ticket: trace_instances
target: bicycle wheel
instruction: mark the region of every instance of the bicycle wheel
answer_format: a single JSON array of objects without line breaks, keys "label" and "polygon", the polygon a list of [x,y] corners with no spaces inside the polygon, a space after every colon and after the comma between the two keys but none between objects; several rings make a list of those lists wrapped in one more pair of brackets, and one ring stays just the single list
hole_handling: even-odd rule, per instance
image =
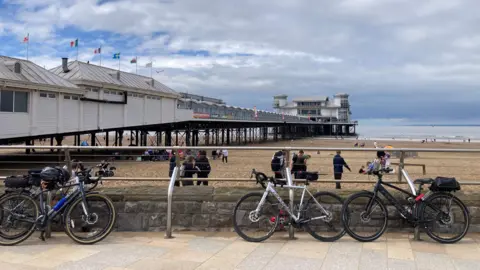
[{"label": "bicycle wheel", "polygon": [[233,218],[234,228],[238,235],[242,237],[245,240],[251,242],[260,242],[266,240],[274,233],[278,223],[279,217],[279,206],[278,201],[275,205],[276,199],[269,194],[263,205],[260,209],[259,214],[255,211],[262,199],[263,193],[249,193],[242,197],[237,203],[234,209]]},{"label": "bicycle wheel", "polygon": [[[424,224],[427,235],[436,241],[443,243],[455,243],[462,239],[468,231],[470,224],[470,216],[467,208],[462,201],[452,194],[446,193],[435,193],[427,198],[421,205],[419,210],[421,221],[431,221]],[[444,233],[446,235],[439,235]]]},{"label": "bicycle wheel", "polygon": [[6,246],[15,245],[22,242],[31,236],[35,230],[35,222],[38,218],[39,213],[39,209],[38,205],[32,197],[22,194],[10,194],[0,199],[0,208],[2,218],[0,221],[0,245]]},{"label": "bicycle wheel", "polygon": [[[327,192],[318,192],[308,201],[305,210],[305,216],[301,218],[310,219],[312,220],[304,224],[304,226],[308,233],[318,240],[323,241],[336,241],[345,235],[345,230],[341,221],[341,209],[343,204],[343,200],[335,194]],[[316,203],[320,203],[320,206]]]},{"label": "bicycle wheel", "polygon": [[116,220],[116,212],[112,201],[106,196],[99,194],[86,194],[86,202],[89,213],[87,217],[84,212],[83,201],[81,197],[74,202],[68,209],[65,216],[65,232],[74,241],[81,244],[94,244],[104,239],[112,230]]},{"label": "bicycle wheel", "polygon": [[[345,202],[342,208],[342,221],[346,231],[350,236],[358,241],[365,242],[373,241],[379,238],[386,230],[388,221],[388,214],[386,206],[383,203],[378,197],[373,198],[374,194],[370,192],[360,192],[349,197]],[[366,209],[371,201],[371,208],[368,214]]]}]

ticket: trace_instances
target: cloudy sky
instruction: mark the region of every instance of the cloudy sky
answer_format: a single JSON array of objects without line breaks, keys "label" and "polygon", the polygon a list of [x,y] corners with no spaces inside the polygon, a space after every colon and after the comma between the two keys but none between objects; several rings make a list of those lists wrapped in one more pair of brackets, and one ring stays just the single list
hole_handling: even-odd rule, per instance
[{"label": "cloudy sky", "polygon": [[99,56],[93,54],[95,48],[102,46],[102,65],[118,68],[118,62],[112,59],[112,53],[121,52],[121,69],[135,72],[135,65],[128,63],[133,57],[138,56],[139,73],[150,75],[149,69],[142,68],[152,56],[155,68],[164,72],[154,72],[154,76],[175,90],[208,95],[221,98],[233,105],[271,109],[272,95],[285,93],[291,97],[318,95],[331,96],[338,92],[350,93],[354,119],[394,118],[412,122],[449,122],[478,123],[479,116],[480,88],[480,2],[476,0],[335,0],[279,0],[273,1],[251,0],[130,0],[110,1],[88,0],[0,0],[0,54],[22,57],[26,55],[23,37],[30,32],[29,56],[31,60],[47,68],[59,66],[61,57],[76,58],[76,50],[70,47],[70,40],[79,39],[79,60],[99,63]]}]

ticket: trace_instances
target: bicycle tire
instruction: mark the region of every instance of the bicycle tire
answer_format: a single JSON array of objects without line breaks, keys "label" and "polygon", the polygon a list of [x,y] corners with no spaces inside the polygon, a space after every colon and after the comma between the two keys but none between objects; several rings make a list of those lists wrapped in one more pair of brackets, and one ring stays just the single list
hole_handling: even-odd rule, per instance
[{"label": "bicycle tire", "polygon": [[86,199],[88,204],[88,199],[95,197],[100,198],[105,201],[110,210],[109,223],[107,227],[100,235],[93,238],[89,240],[85,240],[81,239],[75,235],[72,231],[72,226],[70,220],[73,209],[79,204],[83,202],[81,197],[74,201],[68,208],[65,215],[65,220],[64,225],[65,233],[74,241],[80,244],[87,245],[94,244],[102,240],[108,236],[111,232],[116,221],[116,212],[115,208],[111,199],[106,196],[101,194],[94,193],[92,194],[86,194]]},{"label": "bicycle tire", "polygon": [[342,215],[342,222],[344,227],[347,234],[356,240],[362,242],[370,242],[375,240],[379,238],[385,231],[387,227],[388,223],[388,211],[384,203],[377,196],[374,201],[379,205],[381,209],[384,214],[384,221],[380,228],[380,230],[371,236],[367,237],[363,237],[355,233],[350,227],[351,218],[349,212],[349,204],[354,200],[361,197],[365,197],[370,199],[375,195],[371,192],[366,191],[362,192],[356,193],[350,196],[343,204],[341,213]]},{"label": "bicycle tire", "polygon": [[432,231],[430,227],[425,224],[424,229],[428,236],[434,240],[440,243],[446,244],[450,244],[455,243],[461,240],[467,233],[470,226],[470,217],[468,209],[462,201],[457,197],[452,194],[443,192],[441,193],[435,193],[427,198],[420,206],[419,212],[421,220],[425,220],[425,213],[429,202],[430,202],[437,198],[442,197],[446,197],[453,200],[461,209],[466,219],[466,225],[462,232],[456,237],[448,239],[436,236]]},{"label": "bicycle tire", "polygon": [[[272,236],[276,229],[278,225],[279,217],[279,209],[276,209],[275,220],[273,225],[272,228],[265,236],[257,238],[253,238],[248,236],[241,230],[236,217],[237,212],[241,203],[250,197],[254,197],[255,196],[259,197],[259,201],[262,197],[264,193],[256,192],[252,192],[254,193],[249,193],[240,198],[235,207],[233,213],[233,218],[232,216],[233,221],[234,229],[238,235],[248,242],[261,242],[266,240]],[[267,197],[268,202],[271,203],[271,199]]]},{"label": "bicycle tire", "polygon": [[[16,245],[24,241],[30,237],[34,232],[36,228],[36,226],[35,222],[32,222],[32,224],[31,228],[26,231],[26,232],[15,238],[11,237],[7,237],[2,234],[4,233],[0,233],[0,246],[11,246]],[[29,201],[33,203],[34,209],[34,220],[37,220],[39,215],[39,207],[37,202],[30,196],[24,195],[26,194],[17,193],[14,193],[3,196],[0,200],[0,206],[4,204],[3,203],[9,199],[14,198],[22,198]],[[2,218],[0,221],[2,225],[3,223],[3,216],[2,214]],[[1,211],[3,214],[3,207]]]},{"label": "bicycle tire", "polygon": [[[321,236],[311,228],[310,222],[304,224],[304,227],[311,236],[318,240],[326,242],[332,242],[337,240],[343,237],[346,233],[346,232],[341,220],[342,218],[341,212],[340,208],[340,212],[337,217],[341,227],[341,231],[337,234],[333,236],[329,237]],[[317,197],[330,197],[329,201],[334,200],[338,205],[343,206],[343,199],[339,196],[333,193],[327,192],[317,192],[311,197],[307,203],[306,207],[307,211],[312,207],[316,207],[317,205],[313,198],[320,202],[324,200],[317,199]],[[336,217],[334,215],[333,219]]]}]

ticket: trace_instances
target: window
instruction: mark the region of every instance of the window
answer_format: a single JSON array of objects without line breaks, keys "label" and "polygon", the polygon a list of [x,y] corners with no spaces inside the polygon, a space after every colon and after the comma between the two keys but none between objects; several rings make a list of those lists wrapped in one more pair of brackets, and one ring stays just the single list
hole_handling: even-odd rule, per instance
[{"label": "window", "polygon": [[40,97],[47,98],[47,93],[40,93]]},{"label": "window", "polygon": [[117,92],[117,95],[123,95],[123,92]]},{"label": "window", "polygon": [[144,98],[144,95],[138,95],[139,98]]},{"label": "window", "polygon": [[28,98],[29,92],[11,91],[2,90],[0,96],[0,111],[5,112],[28,112],[28,104],[29,106]]},{"label": "window", "polygon": [[48,98],[56,98],[56,94],[52,93],[49,93],[48,96]]},{"label": "window", "polygon": [[71,98],[72,97],[68,95],[64,95],[64,99],[66,99],[70,100]]},{"label": "window", "polygon": [[0,111],[5,112],[13,112],[13,108],[14,104],[13,99],[14,101],[14,92],[12,91],[7,91],[3,90],[2,92],[1,90],[0,101]]},{"label": "window", "polygon": [[110,92],[106,90],[103,92],[106,94],[110,94]]},{"label": "window", "polygon": [[132,96],[132,94],[130,93],[128,93],[127,96]]},{"label": "window", "polygon": [[137,94],[133,94],[133,97],[138,97],[138,95]]},{"label": "window", "polygon": [[28,107],[29,103],[28,101],[29,93],[27,92],[22,92],[16,91],[14,94],[14,102],[15,100],[14,107],[14,111],[17,112],[22,112],[27,113],[28,111]]},{"label": "window", "polygon": [[152,99],[151,96],[147,96],[147,99]]},{"label": "window", "polygon": [[72,100],[79,100],[79,97],[77,96],[72,96]]},{"label": "window", "polygon": [[96,88],[92,88],[93,93],[94,92],[98,92],[100,90]]}]

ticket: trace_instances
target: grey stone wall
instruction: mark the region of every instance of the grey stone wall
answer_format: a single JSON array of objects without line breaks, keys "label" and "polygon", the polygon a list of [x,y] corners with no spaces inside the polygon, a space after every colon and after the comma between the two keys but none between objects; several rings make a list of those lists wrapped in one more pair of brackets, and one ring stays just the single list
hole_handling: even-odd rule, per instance
[{"label": "grey stone wall", "polygon": [[[174,192],[172,210],[172,224],[175,230],[233,230],[232,219],[232,213],[237,200],[247,193],[256,191],[264,192],[260,189],[244,188],[228,188],[198,187],[178,187]],[[137,187],[125,189],[104,189],[100,191],[106,194],[114,200],[118,217],[116,225],[116,229],[120,231],[162,231],[166,228],[167,194],[166,188],[158,187]],[[480,232],[480,193],[467,193],[459,192],[455,194],[468,206],[471,217],[471,231]],[[401,218],[394,207],[387,206],[389,214],[389,230],[412,230],[411,226]],[[341,190],[338,195],[344,198],[357,191]],[[288,190],[279,190],[281,197],[288,199]],[[295,196],[300,199],[300,192]]]}]

